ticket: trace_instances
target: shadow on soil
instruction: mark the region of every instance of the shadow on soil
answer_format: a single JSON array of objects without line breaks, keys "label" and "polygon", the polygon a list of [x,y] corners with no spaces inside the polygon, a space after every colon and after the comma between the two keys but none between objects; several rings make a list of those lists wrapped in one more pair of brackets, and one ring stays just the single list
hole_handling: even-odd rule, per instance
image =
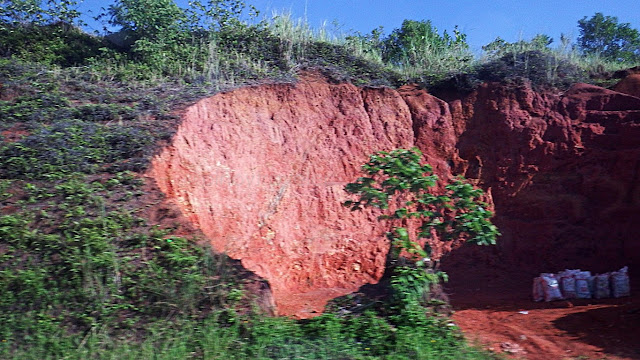
[{"label": "shadow on soil", "polygon": [[[512,312],[516,314],[521,311],[534,311],[528,315],[533,316],[548,309],[547,319],[542,321],[549,321],[548,326],[552,326],[566,334],[566,338],[592,345],[602,349],[608,355],[640,360],[640,275],[637,271],[630,274],[632,296],[615,299],[574,299],[549,302],[533,302],[531,292],[533,277],[537,276],[537,271],[526,269],[526,265],[520,266],[508,266],[490,257],[478,258],[471,255],[452,259],[443,263],[443,268],[449,274],[450,280],[446,286],[454,311],[477,310],[490,313],[497,312]],[[556,316],[555,320],[548,320]]]},{"label": "shadow on soil", "polygon": [[601,348],[608,354],[635,359],[640,359],[640,302],[628,300],[628,303],[614,306],[591,309],[586,308],[583,312],[569,314],[553,321],[553,325],[560,330],[566,331],[569,335],[574,336],[581,341]]}]

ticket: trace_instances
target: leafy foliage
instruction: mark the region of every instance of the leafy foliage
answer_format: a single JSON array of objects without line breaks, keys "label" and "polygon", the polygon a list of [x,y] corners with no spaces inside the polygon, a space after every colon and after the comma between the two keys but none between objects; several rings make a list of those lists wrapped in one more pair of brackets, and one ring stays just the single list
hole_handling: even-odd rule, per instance
[{"label": "leafy foliage", "polygon": [[0,0],[0,30],[5,30],[8,28],[16,26],[37,26],[48,25],[61,22],[70,25],[76,24],[81,14],[77,9],[79,3],[75,0],[47,0],[44,2],[41,0]]},{"label": "leafy foliage", "polygon": [[606,16],[599,12],[590,18],[584,17],[578,21],[578,26],[580,31],[580,35],[578,39],[578,44],[583,51],[588,54],[598,54],[603,57],[613,61],[618,61],[629,62],[640,61],[640,32],[636,29],[632,28],[629,23],[618,23],[618,17]]},{"label": "leafy foliage", "polygon": [[39,126],[34,133],[19,141],[0,147],[0,174],[6,178],[36,179],[49,178],[60,178],[74,172],[95,173],[101,165],[113,169],[143,170],[146,162],[145,157],[150,155],[154,138],[148,131],[134,127],[111,126],[77,121],[59,121],[51,125]]},{"label": "leafy foliage", "polygon": [[549,47],[553,42],[552,38],[545,34],[537,34],[530,41],[522,40],[512,43],[510,43],[498,37],[492,42],[482,47],[482,50],[491,58],[499,58],[505,55],[517,53],[521,53],[531,51],[541,51],[541,52],[550,50]]},{"label": "leafy foliage", "polygon": [[357,33],[346,37],[346,45],[359,56],[374,62],[380,63],[402,75],[405,81],[416,81],[424,83],[433,83],[449,76],[469,70],[473,62],[473,58],[466,40],[466,35],[455,27],[451,36],[446,30],[441,35],[430,21],[405,20],[400,28],[396,28],[387,37],[383,36],[383,28],[378,28],[365,35]]},{"label": "leafy foliage", "polygon": [[81,13],[77,10],[78,0],[64,0],[60,1],[52,0],[0,0],[0,55],[5,57],[14,56],[27,59],[37,58],[40,63],[70,66],[83,64],[87,58],[95,56],[104,44],[100,39],[90,36],[75,26],[83,24],[79,19]]},{"label": "leafy foliage", "polygon": [[0,56],[27,59],[38,58],[41,64],[47,64],[65,66],[74,66],[87,64],[89,58],[96,56],[101,53],[99,49],[105,46],[105,42],[101,39],[87,34],[81,30],[66,23],[60,22],[37,26],[33,25],[28,26],[8,24],[0,28]]},{"label": "leafy foliage", "polygon": [[445,186],[442,194],[436,195],[429,190],[436,185],[438,177],[433,174],[431,166],[420,164],[420,151],[414,148],[410,150],[400,149],[389,152],[379,152],[371,155],[370,160],[361,167],[367,176],[358,178],[356,182],[348,184],[345,188],[347,192],[358,196],[357,200],[344,202],[353,210],[359,210],[365,207],[373,207],[388,210],[392,199],[399,199],[400,203],[389,215],[382,215],[381,218],[398,220],[416,218],[421,222],[415,237],[411,237],[406,227],[395,227],[390,234],[395,251],[405,250],[420,257],[431,255],[429,248],[424,251],[414,240],[418,238],[431,238],[436,236],[441,240],[446,241],[465,237],[466,241],[481,245],[492,245],[499,234],[496,227],[489,222],[493,214],[487,210],[488,205],[479,200],[483,194],[482,189],[474,189],[472,185],[459,178]]},{"label": "leafy foliage", "polygon": [[110,24],[121,28],[121,30],[127,32],[137,40],[144,39],[151,41],[162,42],[186,29],[183,24],[186,22],[186,16],[183,10],[178,7],[174,1],[170,0],[156,0],[143,2],[128,0],[119,0],[110,6],[108,12],[111,17]]},{"label": "leafy foliage", "polygon": [[129,46],[136,58],[157,69],[164,69],[171,64],[170,58],[184,59],[189,58],[194,59],[203,56],[202,52],[208,50],[202,43],[210,42],[216,32],[230,28],[244,28],[245,26],[239,19],[246,7],[244,1],[234,0],[209,0],[205,3],[198,1],[189,1],[189,8],[181,8],[172,0],[154,0],[142,2],[134,0],[117,0],[101,17],[108,17],[110,24],[120,29],[117,35],[121,38],[119,42]]},{"label": "leafy foliage", "polygon": [[468,51],[469,47],[466,41],[466,35],[455,28],[451,37],[445,30],[441,36],[429,20],[423,21],[405,20],[400,28],[393,31],[383,42],[383,59],[394,64],[416,66],[421,66],[427,68],[434,66],[433,60],[445,57],[448,65],[450,65],[455,61],[466,62],[471,60],[471,55]]},{"label": "leafy foliage", "polygon": [[[23,188],[12,187],[12,204],[21,210],[14,213],[0,216],[0,290],[0,338],[5,339],[0,345],[0,355],[7,357],[13,349],[6,345],[21,346],[25,343],[47,347],[49,356],[63,357],[64,340],[56,345],[57,339],[51,337],[57,331],[74,332],[81,331],[125,317],[130,320],[117,325],[126,328],[140,326],[139,322],[169,315],[177,312],[191,315],[199,313],[209,307],[227,303],[224,293],[218,293],[216,289],[224,284],[215,264],[212,268],[210,259],[216,256],[186,239],[167,235],[166,231],[146,227],[144,221],[122,206],[129,198],[143,196],[139,189],[142,183],[133,173],[121,172],[106,178],[88,178],[80,174],[70,174],[65,180],[53,182],[18,182]],[[219,283],[211,280],[217,276]]]},{"label": "leafy foliage", "polygon": [[345,185],[345,191],[357,196],[357,201],[350,200],[343,203],[353,211],[368,207],[378,208],[387,211],[378,218],[406,224],[408,219],[417,219],[419,224],[415,234],[411,233],[406,225],[393,227],[387,234],[392,246],[390,253],[392,266],[404,252],[413,260],[413,266],[398,266],[394,268],[391,282],[402,308],[414,308],[432,284],[436,284],[446,275],[431,268],[431,249],[428,243],[423,247],[417,241],[421,238],[436,238],[442,241],[464,239],[468,242],[480,245],[494,245],[499,232],[489,219],[494,215],[487,209],[488,205],[480,201],[484,192],[459,178],[444,186],[444,190],[439,194],[435,194],[432,190],[436,185],[438,178],[432,171],[431,165],[420,163],[421,153],[415,148],[410,150],[399,149],[388,152],[381,151],[371,155],[369,161],[363,165],[362,169],[366,176],[358,178],[356,182]]},{"label": "leafy foliage", "polygon": [[251,5],[247,5],[245,1],[241,0],[208,0],[204,3],[198,0],[190,1],[187,11],[189,15],[191,27],[191,31],[195,32],[208,31],[217,31],[237,27],[244,27],[243,17],[248,9],[248,17],[252,19],[257,17],[259,13],[257,9]]},{"label": "leafy foliage", "polygon": [[587,72],[566,58],[544,48],[540,50],[515,51],[510,53],[508,49],[499,50],[495,52],[496,56],[504,51],[504,54],[497,58],[493,58],[478,66],[474,71],[473,75],[478,81],[513,81],[519,79],[529,79],[534,86],[552,86],[560,88],[566,88],[579,81],[587,79]]}]

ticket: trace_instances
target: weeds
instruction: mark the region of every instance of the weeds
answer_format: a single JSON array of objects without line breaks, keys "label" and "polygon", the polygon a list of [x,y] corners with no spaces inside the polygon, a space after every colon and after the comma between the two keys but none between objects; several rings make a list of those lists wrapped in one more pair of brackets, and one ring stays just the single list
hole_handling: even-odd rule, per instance
[{"label": "weeds", "polygon": [[127,173],[119,173],[108,179],[92,180],[81,174],[72,174],[64,180],[54,182],[24,183],[24,193],[13,187],[13,195],[24,194],[18,199],[12,199],[22,210],[0,216],[0,237],[2,241],[2,255],[0,263],[0,338],[5,340],[0,347],[0,354],[7,356],[14,350],[7,345],[38,348],[50,356],[62,356],[54,349],[49,349],[51,337],[80,333],[102,326],[116,326],[109,332],[130,332],[158,319],[177,316],[196,316],[214,305],[229,304],[225,293],[215,293],[210,290],[230,280],[222,275],[215,266],[207,265],[221,261],[221,257],[213,255],[210,251],[180,237],[168,237],[166,231],[145,227],[145,221],[135,216],[132,211],[121,208],[111,200],[122,192],[134,190],[141,185]]},{"label": "weeds", "polygon": [[8,144],[0,148],[0,174],[5,178],[32,179],[60,179],[74,172],[95,173],[101,168],[118,171],[125,170],[143,170],[155,139],[149,131],[132,126],[112,126],[90,123],[75,120],[57,121],[50,125],[41,125],[36,127],[32,134],[19,141]]}]

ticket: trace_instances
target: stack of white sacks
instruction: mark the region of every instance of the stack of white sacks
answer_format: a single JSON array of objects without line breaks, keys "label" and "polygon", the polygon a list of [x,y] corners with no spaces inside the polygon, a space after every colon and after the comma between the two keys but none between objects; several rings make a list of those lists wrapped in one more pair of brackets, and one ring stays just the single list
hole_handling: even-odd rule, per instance
[{"label": "stack of white sacks", "polygon": [[534,279],[533,288],[533,297],[534,301],[550,301],[576,298],[581,299],[594,298],[599,299],[612,297],[617,298],[626,296],[630,296],[630,288],[628,272],[628,268],[624,267],[618,271],[602,274],[592,276],[589,271],[573,270],[565,270],[556,274],[550,273],[541,273],[540,276]]}]

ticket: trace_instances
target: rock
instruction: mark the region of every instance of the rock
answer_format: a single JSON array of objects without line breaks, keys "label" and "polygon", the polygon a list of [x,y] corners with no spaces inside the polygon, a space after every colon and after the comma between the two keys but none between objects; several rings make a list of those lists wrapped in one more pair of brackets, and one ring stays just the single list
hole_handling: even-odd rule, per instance
[{"label": "rock", "polygon": [[522,354],[526,354],[526,352],[519,344],[510,342],[504,342],[500,344],[501,350],[506,353],[513,355]]}]

